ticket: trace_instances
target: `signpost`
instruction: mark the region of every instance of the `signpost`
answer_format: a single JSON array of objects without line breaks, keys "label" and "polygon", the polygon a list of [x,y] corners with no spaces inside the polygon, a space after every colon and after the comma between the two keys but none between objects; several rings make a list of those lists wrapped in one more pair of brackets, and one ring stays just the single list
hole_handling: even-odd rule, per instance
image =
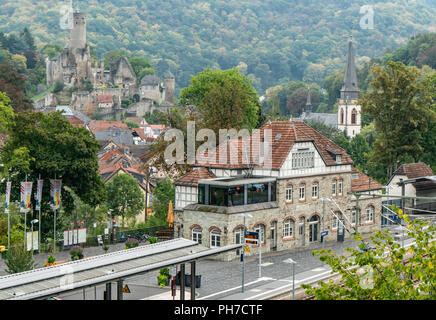
[{"label": "signpost", "polygon": [[321,232],[321,237],[324,237],[328,235],[328,231],[325,231]]}]

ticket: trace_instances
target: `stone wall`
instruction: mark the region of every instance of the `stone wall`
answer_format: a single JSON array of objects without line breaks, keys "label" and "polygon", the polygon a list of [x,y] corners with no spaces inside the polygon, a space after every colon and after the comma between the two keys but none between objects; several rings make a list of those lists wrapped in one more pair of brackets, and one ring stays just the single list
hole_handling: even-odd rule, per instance
[{"label": "stone wall", "polygon": [[[355,206],[355,199],[346,193],[351,190],[351,175],[348,171],[343,173],[283,179],[277,180],[277,208],[243,211],[252,215],[253,219],[246,219],[247,231],[254,231],[257,225],[262,224],[265,228],[265,241],[262,247],[262,253],[277,250],[277,251],[307,247],[311,245],[310,236],[312,218],[318,217],[317,237],[312,239],[314,243],[319,242],[321,230],[329,231],[325,241],[337,241],[337,230],[333,225],[333,217],[332,210],[337,213],[340,209],[346,216],[345,223],[348,230],[345,234],[345,238],[349,238],[355,230],[350,226],[352,210]],[[209,248],[210,244],[210,233],[214,227],[221,231],[221,246],[235,243],[235,230],[243,226],[243,218],[235,214],[213,212],[212,206],[205,206],[202,212],[200,209],[192,210],[187,209],[176,212],[176,227],[180,227],[180,235],[185,238],[192,239],[191,231],[196,225],[202,229],[202,244]],[[381,227],[381,198],[361,197],[359,201],[360,215],[358,230],[361,234],[370,234]],[[342,195],[332,195],[332,185],[334,180],[343,180],[343,186]],[[291,237],[284,237],[284,222],[289,219],[294,223]],[[370,205],[374,205],[374,222],[369,223],[365,221],[366,208]],[[293,202],[286,201],[286,188],[290,183],[293,187]],[[301,184],[306,184],[306,200],[299,200],[298,193]],[[220,260],[231,260],[238,257],[235,251],[219,256]],[[312,186],[314,182],[318,182],[318,197],[312,199]],[[326,202],[324,214],[322,201],[317,200],[321,198],[331,198],[333,202]],[[258,254],[258,247],[251,247],[251,251],[245,254],[249,255]],[[322,220],[324,215],[324,228],[322,230]],[[274,232],[275,243],[271,237]],[[300,233],[300,220],[302,224]]]}]

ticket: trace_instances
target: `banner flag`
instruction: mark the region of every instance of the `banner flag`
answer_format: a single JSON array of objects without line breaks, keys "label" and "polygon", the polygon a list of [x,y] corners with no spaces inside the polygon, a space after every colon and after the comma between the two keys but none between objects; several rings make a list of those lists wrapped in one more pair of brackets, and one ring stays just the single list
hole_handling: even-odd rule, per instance
[{"label": "banner flag", "polygon": [[8,181],[6,187],[6,192],[5,209],[5,213],[9,213],[10,196],[11,186],[11,182]]},{"label": "banner flag", "polygon": [[37,210],[41,210],[40,209],[42,194],[43,180],[37,180],[37,187],[36,204],[35,209]]},{"label": "banner flag", "polygon": [[51,179],[53,180],[50,180],[51,185],[50,186],[51,202],[51,206],[52,210],[56,210],[59,209],[60,205],[61,194],[62,180],[57,180]]},{"label": "banner flag", "polygon": [[31,203],[30,203],[32,188],[32,182],[21,182],[21,195],[20,208],[20,212],[23,213],[29,212]]}]

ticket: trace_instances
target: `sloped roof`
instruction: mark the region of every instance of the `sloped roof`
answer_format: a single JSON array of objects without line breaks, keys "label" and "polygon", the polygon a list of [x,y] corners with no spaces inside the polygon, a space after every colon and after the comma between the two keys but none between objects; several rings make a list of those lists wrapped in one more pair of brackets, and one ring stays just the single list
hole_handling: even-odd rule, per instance
[{"label": "sloped roof", "polygon": [[71,125],[78,127],[85,127],[85,122],[83,120],[76,116],[73,116],[67,120],[69,121]]},{"label": "sloped roof", "polygon": [[198,186],[198,181],[202,179],[209,179],[216,178],[216,176],[206,168],[202,167],[196,167],[190,172],[186,175],[178,180],[174,183],[175,185],[186,186]]},{"label": "sloped roof", "polygon": [[141,85],[158,85],[159,83],[159,78],[157,76],[153,75],[147,75],[143,77],[141,81]]},{"label": "sloped roof", "polygon": [[[313,142],[316,148],[327,166],[337,165],[335,153],[342,155],[342,164],[353,164],[352,160],[348,154],[343,149],[302,121],[278,121],[264,125],[260,130],[260,137],[262,137],[265,129],[271,130],[272,134],[272,148],[271,146],[272,169],[280,169],[296,142]],[[243,147],[242,139],[237,139],[231,140],[219,145],[215,150],[216,164],[210,163],[207,158],[208,154],[206,153],[198,155],[197,165],[219,168],[247,168],[246,160],[247,156],[252,167],[263,167],[263,165],[259,165],[257,160],[259,157],[260,152],[258,143],[254,143],[257,139],[252,135],[248,140],[251,148],[250,155],[245,155],[246,151]],[[227,163],[223,164],[219,162],[220,156],[220,151],[223,152],[227,149]],[[236,147],[237,152],[232,152],[231,144]]]},{"label": "sloped roof", "polygon": [[[394,172],[393,176],[398,175],[402,175],[407,176],[408,179],[413,179],[423,177],[433,176],[434,174],[431,168],[424,163],[411,163],[402,165]],[[414,187],[417,188],[435,187],[436,185],[433,181],[422,181],[413,183]]]},{"label": "sloped roof", "polygon": [[124,120],[128,121],[133,122],[139,125],[141,125],[142,120],[143,121],[146,123],[147,123],[144,118],[138,117],[126,117],[126,119]]},{"label": "sloped roof", "polygon": [[358,173],[358,177],[359,178],[355,179],[352,178],[351,183],[351,190],[354,192],[359,192],[373,190],[379,190],[383,188],[383,185],[382,185],[373,179],[353,167],[352,169],[352,173],[354,174]]},{"label": "sloped roof", "polygon": [[92,120],[89,124],[89,129],[94,133],[101,131],[107,130],[112,127],[116,127],[122,129],[129,130],[128,126],[120,121],[112,121],[96,120]]},{"label": "sloped roof", "polygon": [[113,103],[113,96],[109,94],[100,94],[102,95],[98,95],[98,103]]},{"label": "sloped roof", "polygon": [[355,55],[352,40],[350,39],[348,46],[347,64],[346,65],[343,85],[341,89],[341,98],[344,99],[359,99],[359,91],[358,87],[355,60]]}]

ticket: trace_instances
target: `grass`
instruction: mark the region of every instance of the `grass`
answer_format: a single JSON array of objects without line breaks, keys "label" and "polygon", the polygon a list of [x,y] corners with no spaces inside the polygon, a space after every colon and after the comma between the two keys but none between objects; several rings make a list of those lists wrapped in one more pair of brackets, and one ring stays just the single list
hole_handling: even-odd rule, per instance
[{"label": "grass", "polygon": [[53,85],[41,93],[31,98],[35,102],[39,100],[40,99],[42,99],[46,95],[53,92],[53,90],[55,86],[56,85]]}]

